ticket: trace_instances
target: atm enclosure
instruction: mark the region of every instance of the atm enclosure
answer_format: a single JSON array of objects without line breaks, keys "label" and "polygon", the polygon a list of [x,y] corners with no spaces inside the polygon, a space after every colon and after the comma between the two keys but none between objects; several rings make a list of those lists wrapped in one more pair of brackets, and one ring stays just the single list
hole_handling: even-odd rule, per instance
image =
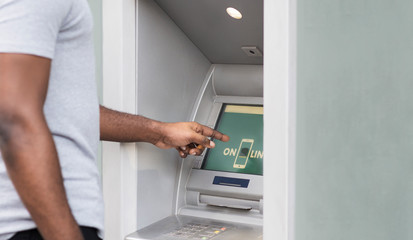
[{"label": "atm enclosure", "polygon": [[[263,106],[262,56],[248,56],[242,47],[253,46],[265,53],[263,46],[262,1],[238,0],[234,6],[243,12],[243,17],[241,21],[230,18],[225,11],[229,2],[210,0],[193,1],[189,0],[136,0],[134,15],[129,8],[123,10],[122,20],[118,18],[104,25],[105,44],[112,46],[112,39],[122,40],[117,45],[123,48],[106,47],[107,51],[104,63],[104,104],[110,107],[166,122],[187,121],[196,121],[214,128],[222,108],[226,104],[257,106]],[[102,148],[103,170],[103,186],[105,201],[105,238],[112,239],[150,239],[156,237],[146,235],[149,228],[156,229],[151,232],[167,231],[168,226],[176,227],[196,219],[209,222],[213,221],[237,227],[238,234],[246,235],[239,226],[254,229],[253,233],[258,237],[262,230],[262,176],[250,174],[248,189],[212,184],[216,175],[204,176],[201,169],[204,156],[181,159],[175,150],[161,150],[150,144],[142,143],[117,144],[104,142]],[[220,172],[221,184],[225,184],[225,177],[245,179],[248,174]],[[107,10],[107,18],[120,9]],[[136,21],[132,31],[132,25],[126,23]],[[121,6],[132,6],[128,1]],[[131,39],[135,44],[136,49],[132,49]],[[121,84],[112,80],[121,78]],[[234,148],[240,148],[240,139]],[[198,13],[190,10],[203,9]],[[114,37],[122,33],[122,38]],[[116,57],[117,61],[108,61]]]},{"label": "atm enclosure", "polygon": [[[233,138],[227,143],[216,140],[216,148],[204,151],[201,156],[190,156],[186,159],[182,159],[175,187],[176,195],[175,214],[127,236],[126,240],[149,239],[186,239],[179,237],[183,230],[176,232],[187,225],[196,224],[203,226],[209,226],[213,231],[209,234],[200,235],[199,239],[209,239],[214,236],[215,230],[221,239],[262,239],[263,181],[262,172],[263,148],[263,132],[262,65],[243,65],[217,64],[211,66],[197,97],[191,119],[228,134]],[[192,232],[183,232],[189,234]]]}]

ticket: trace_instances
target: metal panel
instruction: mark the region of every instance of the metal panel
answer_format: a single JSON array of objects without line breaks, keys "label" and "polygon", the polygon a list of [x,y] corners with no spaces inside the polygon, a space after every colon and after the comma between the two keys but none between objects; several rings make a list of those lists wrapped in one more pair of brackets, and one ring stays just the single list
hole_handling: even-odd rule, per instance
[{"label": "metal panel", "polygon": [[[241,174],[225,172],[213,171],[198,169],[193,169],[189,180],[187,186],[187,190],[193,191],[197,191],[201,193],[218,196],[228,197],[232,197],[242,199],[258,200],[262,199],[263,193],[263,177],[257,175]],[[220,176],[232,178],[240,178],[249,179],[250,181],[248,188],[244,188],[225,186],[213,184],[214,178],[216,176]]]},{"label": "metal panel", "polygon": [[[138,67],[137,71],[138,83],[138,113],[147,117],[167,122],[180,121],[187,121],[190,116],[190,111],[193,107],[197,95],[206,74],[211,65],[200,51],[159,7],[153,0],[138,0],[138,37]],[[174,191],[180,160],[176,150],[161,150],[149,144],[138,143],[138,201],[130,204],[138,204],[138,228],[144,227],[173,213],[176,192]]]},{"label": "metal panel", "polygon": [[133,233],[127,236],[125,240],[147,240],[154,239],[158,237],[163,234],[173,231],[186,225],[187,224],[194,224],[192,223],[226,227],[227,229],[224,233],[220,234],[220,239],[233,240],[262,240],[262,227],[260,226],[248,224],[237,223],[225,221],[220,221],[209,219],[192,217],[184,216],[171,216],[160,221],[155,224],[141,230],[141,231]]},{"label": "metal panel", "polygon": [[245,65],[223,64],[216,64],[213,77],[214,90],[215,89],[217,95],[234,96],[261,97],[263,96],[263,65]]}]

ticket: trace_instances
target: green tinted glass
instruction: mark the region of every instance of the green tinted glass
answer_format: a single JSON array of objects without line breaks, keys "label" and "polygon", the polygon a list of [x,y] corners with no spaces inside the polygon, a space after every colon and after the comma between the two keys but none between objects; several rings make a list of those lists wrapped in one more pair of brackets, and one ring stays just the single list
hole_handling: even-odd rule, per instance
[{"label": "green tinted glass", "polygon": [[230,136],[230,141],[228,142],[215,141],[216,147],[208,151],[206,161],[203,168],[209,170],[232,172],[251,174],[262,175],[263,171],[263,106],[231,105],[227,104],[223,106],[217,126],[217,130]]}]

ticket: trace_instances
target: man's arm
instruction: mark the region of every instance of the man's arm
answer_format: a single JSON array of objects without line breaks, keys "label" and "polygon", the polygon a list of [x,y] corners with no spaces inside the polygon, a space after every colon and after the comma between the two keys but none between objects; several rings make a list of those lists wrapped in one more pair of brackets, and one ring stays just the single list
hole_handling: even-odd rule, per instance
[{"label": "man's arm", "polygon": [[223,141],[228,141],[230,137],[203,125],[193,122],[185,122],[169,123],[161,122],[149,119],[142,116],[123,113],[108,109],[102,106],[100,108],[100,126],[101,140],[124,142],[149,142],[160,148],[166,149],[169,148],[175,148],[180,152],[181,157],[185,157],[189,154],[194,155],[200,155],[204,148],[194,146],[193,143],[206,148],[212,148],[216,145],[207,138],[209,137]]},{"label": "man's arm", "polygon": [[49,240],[78,240],[83,239],[79,228],[71,212],[66,196],[62,179],[60,167],[56,150],[52,136],[48,128],[43,112],[43,107],[47,91],[51,61],[50,59],[29,55],[0,53],[0,149],[9,175],[22,201],[31,215],[44,239]]}]

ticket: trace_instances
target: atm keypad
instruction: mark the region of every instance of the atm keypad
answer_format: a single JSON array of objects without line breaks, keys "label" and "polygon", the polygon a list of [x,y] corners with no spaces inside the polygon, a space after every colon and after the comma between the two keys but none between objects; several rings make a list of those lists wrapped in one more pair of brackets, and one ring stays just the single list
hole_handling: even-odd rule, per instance
[{"label": "atm keypad", "polygon": [[162,235],[155,240],[184,240],[182,239],[189,240],[205,240],[214,239],[215,237],[228,230],[228,228],[223,226],[211,225],[202,224],[190,223],[176,229],[168,233]]}]

